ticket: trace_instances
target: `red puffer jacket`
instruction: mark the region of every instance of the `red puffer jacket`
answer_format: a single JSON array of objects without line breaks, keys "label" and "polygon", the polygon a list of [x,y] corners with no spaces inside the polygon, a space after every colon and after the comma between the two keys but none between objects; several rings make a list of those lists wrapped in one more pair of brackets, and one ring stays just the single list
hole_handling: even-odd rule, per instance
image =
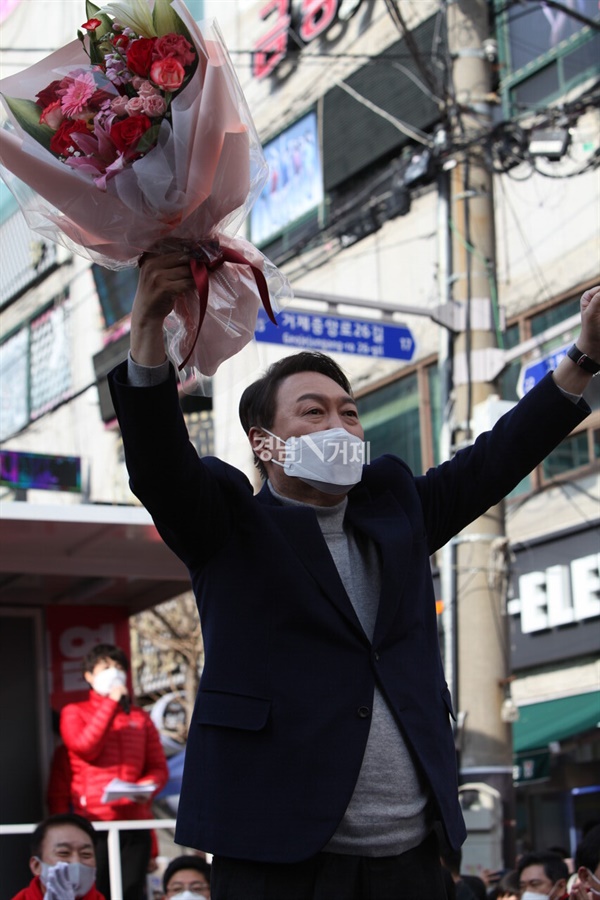
[{"label": "red puffer jacket", "polygon": [[[39,877],[35,877],[26,888],[20,891],[14,896],[13,900],[43,900],[44,893],[40,882]],[[94,885],[84,896],[81,900],[105,900],[104,895],[97,890]]]},{"label": "red puffer jacket", "polygon": [[168,768],[158,733],[147,713],[133,705],[127,714],[118,703],[91,690],[88,701],[66,705],[62,711],[60,729],[63,740],[68,750],[72,774],[71,790],[73,811],[91,820],[128,820],[153,818],[151,802],[141,804],[124,798],[108,803],[101,802],[104,789],[113,778],[135,783],[153,781],[156,785],[156,793],[161,790],[168,778]]}]

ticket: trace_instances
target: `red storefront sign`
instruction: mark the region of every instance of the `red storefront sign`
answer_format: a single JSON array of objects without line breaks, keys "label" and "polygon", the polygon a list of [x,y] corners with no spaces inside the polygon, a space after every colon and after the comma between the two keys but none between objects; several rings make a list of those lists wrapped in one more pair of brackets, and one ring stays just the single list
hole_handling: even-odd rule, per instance
[{"label": "red storefront sign", "polygon": [[254,45],[253,60],[253,74],[258,80],[270,75],[287,55],[290,29],[295,33],[297,46],[298,39],[306,45],[322,34],[338,19],[348,19],[354,14],[362,0],[269,0],[260,10],[260,18],[267,23],[268,29]]}]

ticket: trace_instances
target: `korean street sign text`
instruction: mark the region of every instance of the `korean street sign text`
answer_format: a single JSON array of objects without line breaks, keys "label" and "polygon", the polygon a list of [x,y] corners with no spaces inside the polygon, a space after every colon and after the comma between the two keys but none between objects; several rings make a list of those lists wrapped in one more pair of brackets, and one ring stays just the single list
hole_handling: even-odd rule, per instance
[{"label": "korean street sign text", "polygon": [[388,358],[409,361],[413,358],[416,347],[413,335],[406,326],[375,321],[358,320],[304,312],[285,310],[277,316],[278,326],[272,325],[262,308],[258,315],[255,337],[258,341],[281,344],[300,350],[315,350],[327,353],[337,352],[377,358]]}]

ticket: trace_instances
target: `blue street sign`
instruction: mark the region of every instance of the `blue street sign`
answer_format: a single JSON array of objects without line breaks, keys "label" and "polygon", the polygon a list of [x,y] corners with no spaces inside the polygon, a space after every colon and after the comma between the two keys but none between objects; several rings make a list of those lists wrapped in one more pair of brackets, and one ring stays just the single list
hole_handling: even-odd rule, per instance
[{"label": "blue street sign", "polygon": [[416,349],[414,337],[406,326],[374,321],[350,319],[330,315],[286,310],[277,315],[278,327],[273,324],[261,308],[258,315],[255,336],[256,340],[271,343],[282,344],[291,349],[320,351],[326,353],[345,353],[376,358],[388,358],[409,361],[413,358]]},{"label": "blue street sign", "polygon": [[548,355],[527,366],[522,366],[519,377],[517,388],[518,395],[522,397],[528,392],[549,372],[555,369],[561,361],[566,355],[571,344],[567,344]]}]

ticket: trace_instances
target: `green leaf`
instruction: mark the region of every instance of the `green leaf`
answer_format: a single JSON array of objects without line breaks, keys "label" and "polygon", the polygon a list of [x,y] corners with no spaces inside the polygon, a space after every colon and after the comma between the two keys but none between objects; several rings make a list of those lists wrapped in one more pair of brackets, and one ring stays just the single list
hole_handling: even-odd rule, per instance
[{"label": "green leaf", "polygon": [[50,149],[50,142],[55,132],[48,126],[44,124],[40,124],[41,108],[34,102],[30,100],[9,97],[5,96],[6,102],[15,119],[24,131],[36,140],[41,146],[48,150]]},{"label": "green leaf", "polygon": [[[104,60],[105,51],[101,48],[106,34],[112,32],[112,21],[105,13],[98,13],[91,18],[96,18],[100,20],[101,24],[93,32],[89,32],[89,53],[91,63],[95,65],[101,65]],[[107,49],[112,49],[108,44],[107,42]]]},{"label": "green leaf", "polygon": [[162,36],[166,34],[173,33],[182,35],[193,45],[192,38],[186,25],[171,5],[172,0],[155,0],[155,5],[153,11],[153,19],[156,32],[158,36]]},{"label": "green leaf", "polygon": [[151,126],[142,136],[135,149],[135,153],[147,153],[156,143],[160,129],[160,124]]},{"label": "green leaf", "polygon": [[100,7],[97,6],[89,0],[86,0],[86,11],[87,19],[96,18],[100,18],[99,14]]}]

